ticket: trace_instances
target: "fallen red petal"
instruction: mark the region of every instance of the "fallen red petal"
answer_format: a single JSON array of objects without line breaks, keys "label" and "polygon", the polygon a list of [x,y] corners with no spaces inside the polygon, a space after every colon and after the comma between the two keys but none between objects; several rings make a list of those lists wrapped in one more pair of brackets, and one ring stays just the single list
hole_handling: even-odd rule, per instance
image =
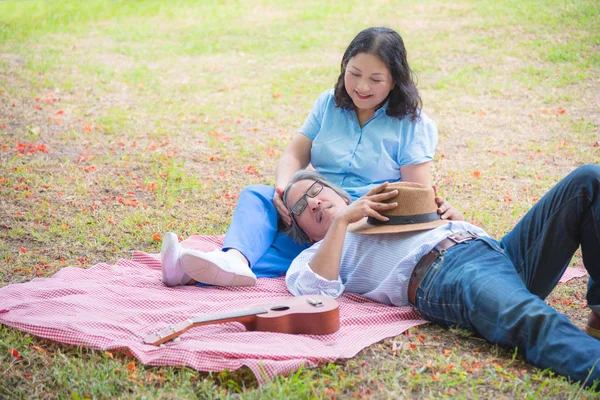
[{"label": "fallen red petal", "polygon": [[22,357],[16,349],[12,348],[9,351],[11,355],[17,359],[17,360],[21,360],[22,358]]}]

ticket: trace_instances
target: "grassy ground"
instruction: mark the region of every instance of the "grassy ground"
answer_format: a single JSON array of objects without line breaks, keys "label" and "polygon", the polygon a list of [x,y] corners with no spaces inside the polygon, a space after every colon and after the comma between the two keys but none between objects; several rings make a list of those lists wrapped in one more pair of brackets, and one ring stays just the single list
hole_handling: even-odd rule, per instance
[{"label": "grassy ground", "polygon": [[[501,237],[548,188],[579,164],[600,162],[600,7],[595,0],[419,1],[345,1],[335,5],[316,1],[128,1],[0,1],[0,286],[50,275],[66,265],[87,268],[99,262],[114,263],[134,249],[158,252],[157,234],[172,230],[184,238],[194,233],[224,234],[241,188],[252,183],[273,183],[275,161],[308,112],[317,95],[334,84],[345,45],[365,26],[384,25],[397,29],[406,41],[410,62],[418,77],[426,112],[438,123],[440,139],[434,176],[443,195],[494,236]],[[60,345],[0,326],[0,398],[353,398],[594,398],[593,394],[564,379],[526,364],[522,357],[465,332],[426,326],[367,348],[355,358],[282,377],[259,388],[248,370],[209,375],[185,368],[149,368],[126,356]],[[585,320],[585,278],[559,286],[548,301],[581,327]],[[582,266],[579,256],[572,263]]]}]

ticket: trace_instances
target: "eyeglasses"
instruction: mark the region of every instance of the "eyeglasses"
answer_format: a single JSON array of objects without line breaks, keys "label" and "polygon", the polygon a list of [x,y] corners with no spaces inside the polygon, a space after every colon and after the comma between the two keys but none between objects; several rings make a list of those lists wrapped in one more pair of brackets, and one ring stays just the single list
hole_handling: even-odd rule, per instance
[{"label": "eyeglasses", "polygon": [[291,214],[299,216],[306,208],[308,204],[306,198],[309,197],[313,198],[319,194],[323,190],[324,186],[321,182],[315,181],[307,190],[302,196],[293,206],[290,211]]}]

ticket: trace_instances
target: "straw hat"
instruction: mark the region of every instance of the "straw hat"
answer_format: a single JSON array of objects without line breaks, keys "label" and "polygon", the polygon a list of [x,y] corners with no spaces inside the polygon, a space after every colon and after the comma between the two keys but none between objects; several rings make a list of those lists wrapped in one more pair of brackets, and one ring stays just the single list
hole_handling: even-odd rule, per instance
[{"label": "straw hat", "polygon": [[381,214],[389,218],[389,221],[382,221],[369,217],[352,224],[348,227],[348,231],[360,234],[375,234],[401,232],[406,232],[430,229],[443,225],[449,222],[448,220],[442,220],[440,216],[437,212],[438,207],[435,201],[435,195],[433,187],[416,183],[402,182],[390,183],[383,192],[388,192],[394,190],[398,190],[398,195],[386,201],[387,203],[397,202],[398,206],[393,209],[381,212]]}]

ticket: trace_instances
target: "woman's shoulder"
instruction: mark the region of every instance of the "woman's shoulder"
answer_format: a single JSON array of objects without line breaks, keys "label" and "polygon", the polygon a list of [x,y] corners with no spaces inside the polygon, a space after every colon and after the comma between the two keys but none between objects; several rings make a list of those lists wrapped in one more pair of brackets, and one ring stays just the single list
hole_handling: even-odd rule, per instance
[{"label": "woman's shoulder", "polygon": [[423,110],[419,110],[417,119],[422,121],[422,123],[427,124],[434,123],[434,122]]},{"label": "woman's shoulder", "polygon": [[334,90],[335,89],[331,88],[322,92],[319,96],[317,100],[319,102],[325,104],[329,104],[334,101]]},{"label": "woman's shoulder", "polygon": [[434,121],[428,117],[425,113],[420,112],[418,116],[413,120],[410,115],[406,115],[400,118],[386,115],[387,118],[380,120],[382,122],[378,126],[380,136],[385,134],[385,132],[396,137],[401,137],[404,143],[410,143],[414,138],[421,137],[421,138],[428,137],[437,137],[437,127]]},{"label": "woman's shoulder", "polygon": [[339,112],[344,110],[340,108],[336,105],[334,90],[333,88],[325,91],[321,93],[315,102],[313,110],[320,110],[320,112],[328,113],[333,112]]},{"label": "woman's shoulder", "polygon": [[413,119],[410,114],[405,115],[402,117],[394,117],[387,115],[388,118],[392,121],[394,121],[402,126],[409,127],[413,129],[418,126],[423,127],[431,126],[434,127],[436,126],[435,122],[423,111],[419,110],[416,118]]}]

